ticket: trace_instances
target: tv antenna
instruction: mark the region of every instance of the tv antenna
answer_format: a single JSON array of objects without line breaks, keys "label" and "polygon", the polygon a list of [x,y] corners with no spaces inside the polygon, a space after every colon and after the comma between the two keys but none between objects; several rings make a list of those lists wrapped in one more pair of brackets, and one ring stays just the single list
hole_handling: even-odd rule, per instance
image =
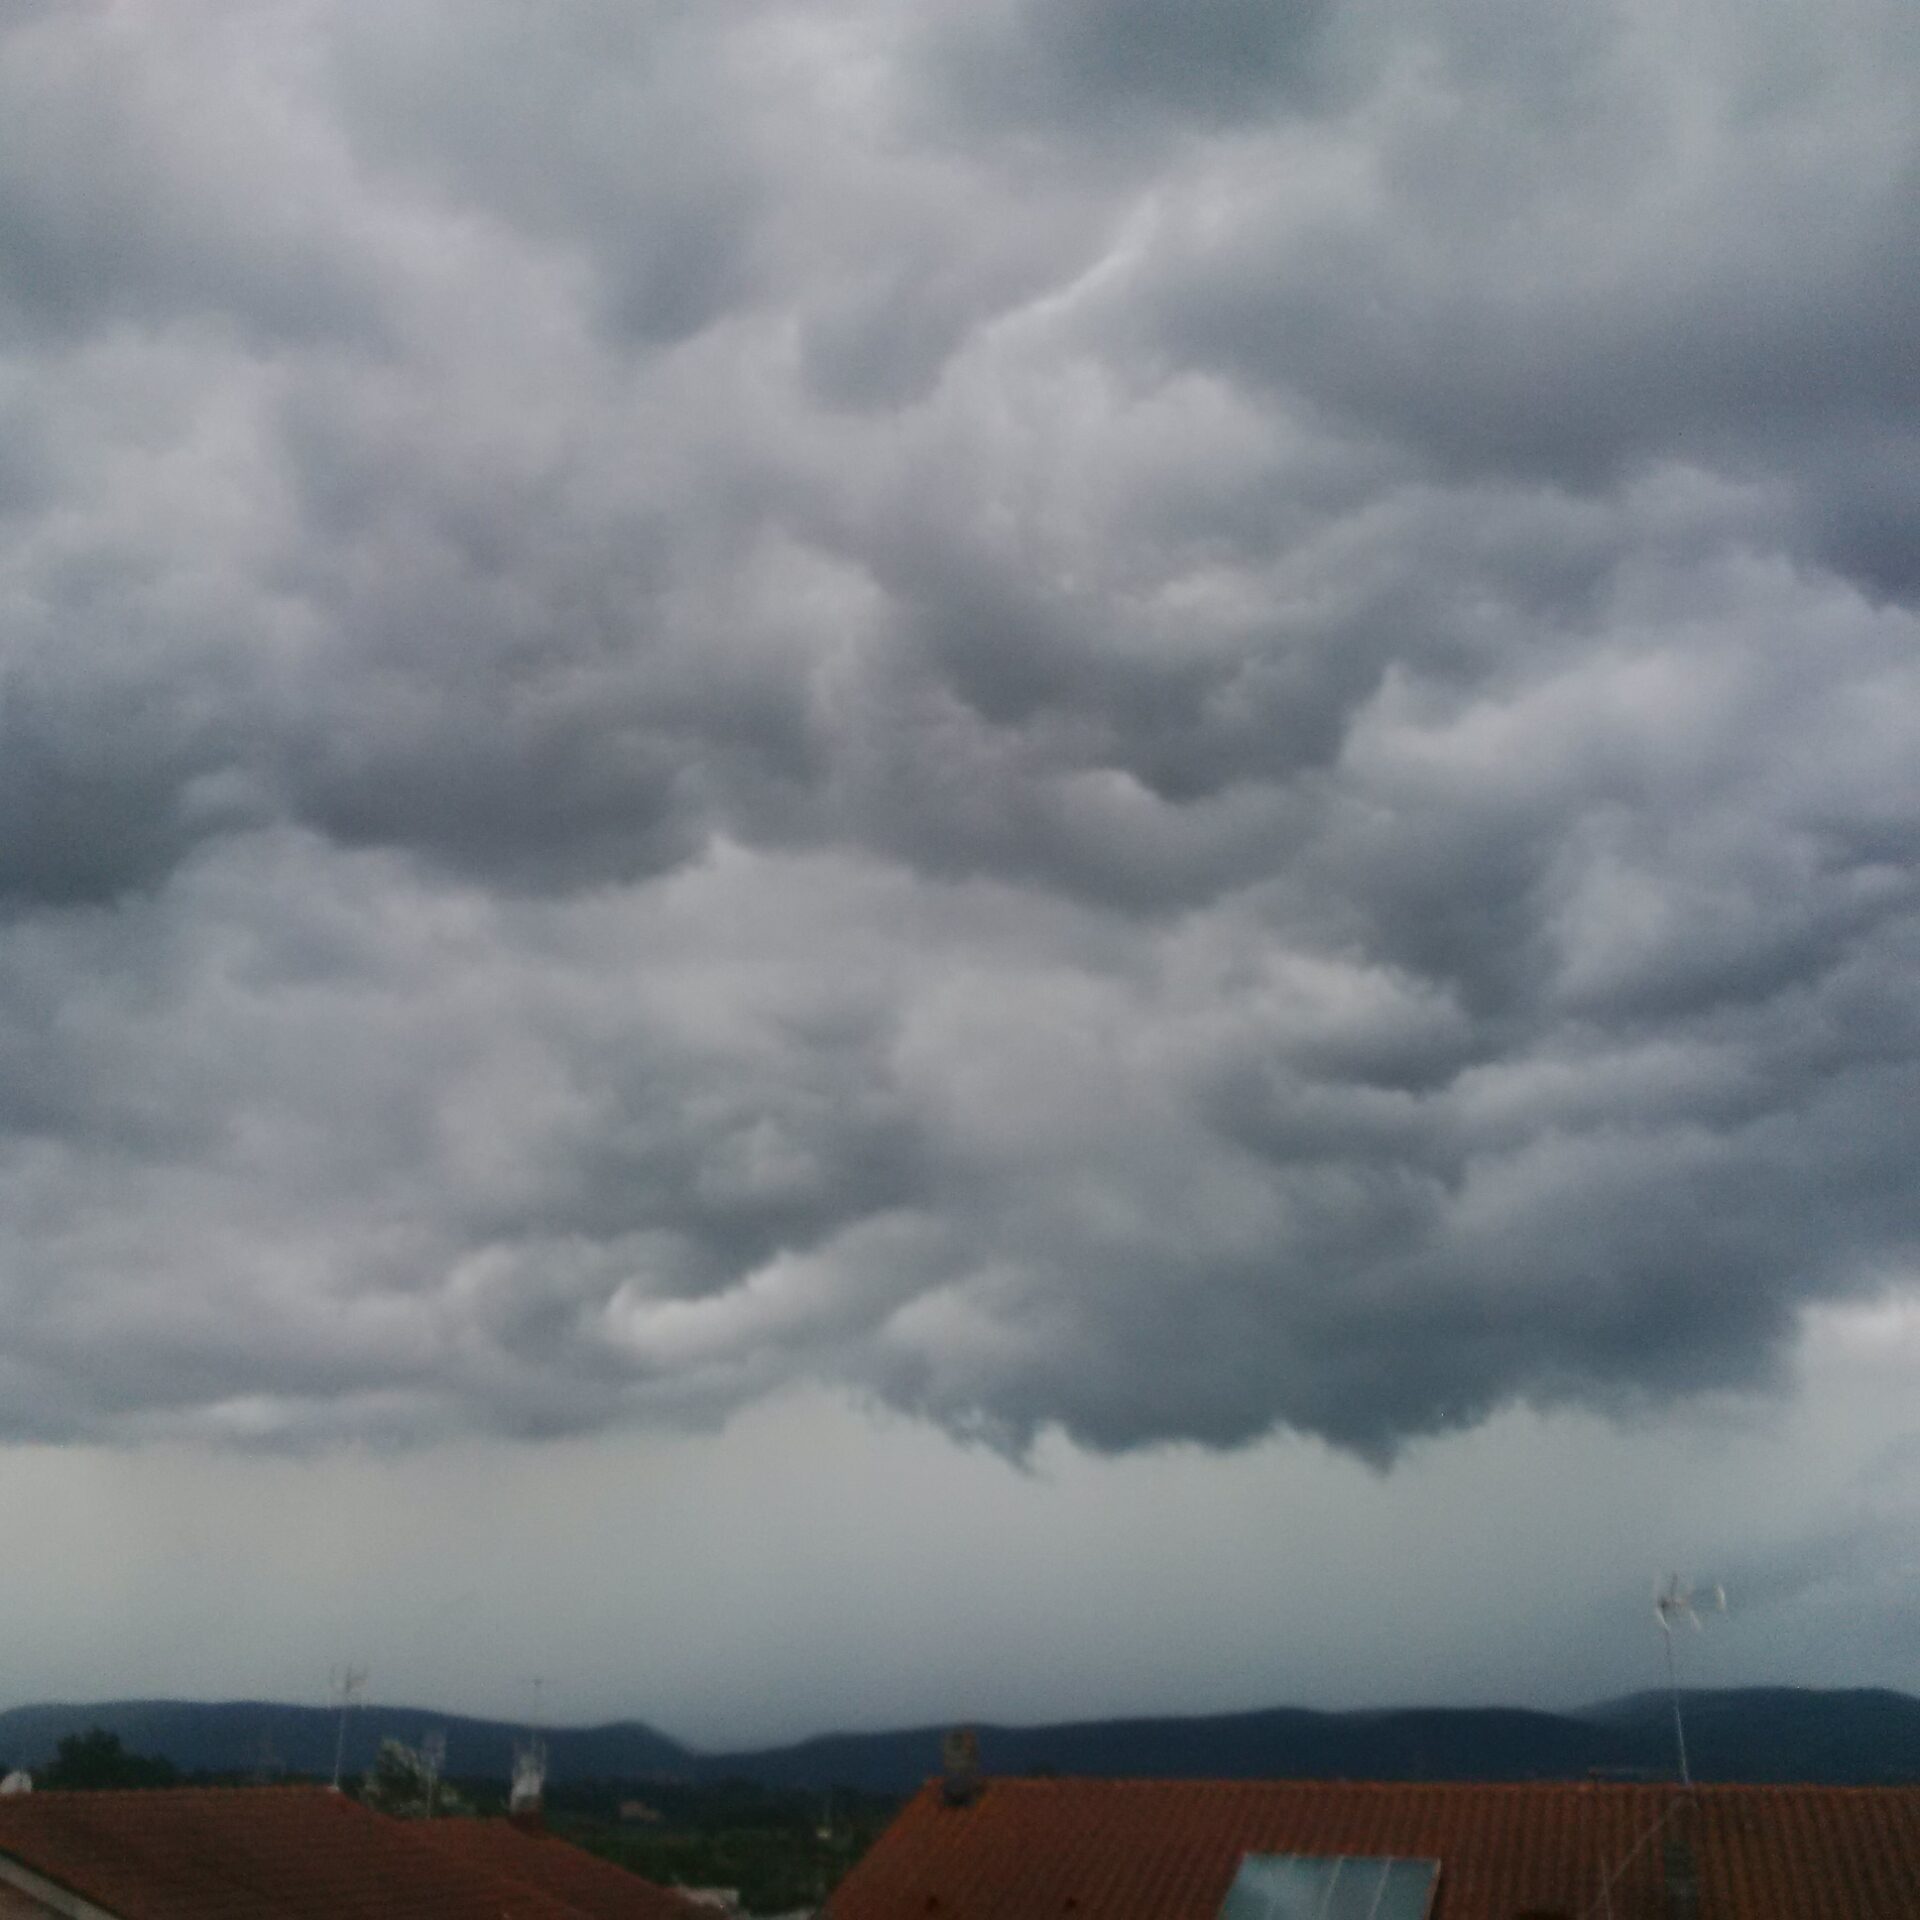
[{"label": "tv antenna", "polygon": [[438,1783],[446,1760],[447,1740],[444,1729],[433,1729],[423,1736],[419,1751],[427,1782],[426,1817],[431,1820],[435,1815]]},{"label": "tv antenna", "polygon": [[548,1765],[547,1745],[542,1733],[540,1701],[543,1679],[537,1675],[531,1679],[532,1710],[524,1741],[516,1742],[513,1751],[513,1765],[508,1810],[513,1813],[537,1813],[540,1807]]},{"label": "tv antenna", "polygon": [[547,1768],[547,1744],[537,1734],[515,1744],[508,1810],[512,1813],[537,1813],[540,1807]]},{"label": "tv antenna", "polygon": [[364,1690],[369,1677],[368,1667],[350,1665],[336,1670],[330,1676],[331,1685],[339,1700],[339,1713],[331,1790],[339,1793],[344,1755],[344,1747],[349,1711]]},{"label": "tv antenna", "polygon": [[1666,1666],[1675,1732],[1680,1782],[1684,1789],[1692,1786],[1685,1736],[1680,1690],[1678,1686],[1675,1641],[1677,1629],[1685,1624],[1697,1632],[1702,1628],[1701,1608],[1723,1614],[1728,1610],[1724,1588],[1716,1584],[1701,1595],[1697,1605],[1694,1587],[1682,1582],[1678,1573],[1671,1573],[1655,1589],[1654,1612],[1663,1633]]}]

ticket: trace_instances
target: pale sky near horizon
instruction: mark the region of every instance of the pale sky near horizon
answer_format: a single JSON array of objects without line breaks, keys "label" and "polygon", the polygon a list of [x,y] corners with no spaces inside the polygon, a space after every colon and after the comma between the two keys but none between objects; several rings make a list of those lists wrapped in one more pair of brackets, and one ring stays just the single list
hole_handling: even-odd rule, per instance
[{"label": "pale sky near horizon", "polygon": [[1920,86],[1920,13],[1907,1],[1539,0],[555,0],[23,0],[0,13],[0,1520],[32,1549],[0,1568],[0,1697],[318,1695],[346,1659],[387,1699],[517,1713],[537,1672],[555,1718],[638,1714],[703,1745],[915,1720],[1426,1700],[1576,1703],[1658,1678],[1648,1599],[1664,1568],[1727,1580],[1737,1612],[1686,1648],[1702,1679],[1920,1684]]},{"label": "pale sky near horizon", "polygon": [[1650,1600],[1660,1572],[1674,1566],[1730,1586],[1730,1611],[1679,1648],[1687,1683],[1919,1687],[1920,1455],[1911,1406],[1920,1313],[1882,1309],[1821,1318],[1792,1397],[1725,1400],[1637,1431],[1586,1414],[1507,1412],[1471,1435],[1424,1444],[1387,1474],[1309,1441],[1278,1439],[1224,1458],[1184,1448],[1106,1459],[1051,1438],[1024,1469],[915,1425],[802,1392],[742,1414],[721,1436],[620,1436],[296,1459],[185,1449],[20,1449],[0,1460],[0,1528],[35,1548],[0,1571],[0,1702],[170,1696],[325,1701],[330,1673],[351,1662],[370,1668],[369,1700],[570,1725],[638,1716],[700,1749],[769,1744],[832,1729],[1226,1711],[1264,1705],[1516,1704],[1568,1709],[1662,1683],[1663,1658]]}]

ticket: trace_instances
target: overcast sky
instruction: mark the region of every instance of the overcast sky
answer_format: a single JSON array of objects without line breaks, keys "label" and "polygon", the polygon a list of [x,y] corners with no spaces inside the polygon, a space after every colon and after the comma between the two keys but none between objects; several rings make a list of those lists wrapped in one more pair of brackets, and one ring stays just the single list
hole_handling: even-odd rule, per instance
[{"label": "overcast sky", "polygon": [[907,1718],[1396,1699],[1578,1700],[1656,1678],[1651,1579],[1676,1561],[1735,1589],[1699,1677],[1920,1683],[1920,15],[1909,0],[1212,0],[385,0],[11,0],[0,22],[0,1498],[1,1695],[316,1692],[351,1657],[385,1697],[515,1711],[534,1672],[564,1718],[638,1712],[708,1742]]}]

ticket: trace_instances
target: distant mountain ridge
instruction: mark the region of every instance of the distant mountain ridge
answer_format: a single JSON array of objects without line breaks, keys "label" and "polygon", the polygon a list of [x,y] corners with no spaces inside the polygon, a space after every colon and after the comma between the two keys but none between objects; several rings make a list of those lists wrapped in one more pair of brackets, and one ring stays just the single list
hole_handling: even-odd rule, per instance
[{"label": "distant mountain ridge", "polygon": [[[1504,1780],[1673,1776],[1675,1756],[1670,1696],[1661,1692],[1633,1696],[1564,1714],[1501,1708],[1419,1708],[1330,1713],[1289,1707],[1215,1716],[1116,1720],[1031,1727],[979,1726],[981,1761],[987,1772],[1154,1777]],[[1920,1781],[1920,1699],[1893,1691],[1756,1689],[1684,1693],[1691,1772],[1700,1780],[1856,1784]],[[937,1768],[939,1728],[927,1727],[890,1733],[827,1735],[792,1746],[702,1761],[772,1785],[845,1785],[904,1792]]]},{"label": "distant mountain ridge", "polygon": [[[330,1777],[341,1723],[338,1708],[249,1701],[213,1703],[137,1700],[29,1705],[0,1712],[0,1761],[30,1768],[49,1759],[61,1738],[98,1724],[118,1733],[129,1750],[166,1757],[184,1771],[243,1772],[268,1777],[283,1773]],[[509,1776],[514,1745],[528,1736],[524,1725],[405,1706],[355,1705],[348,1713],[342,1767],[351,1775],[370,1767],[382,1739],[395,1738],[416,1746],[430,1730],[446,1734],[446,1771],[457,1776]],[[544,1732],[552,1764],[572,1777],[687,1776],[699,1763],[689,1750],[640,1721]]]},{"label": "distant mountain ridge", "polygon": [[[1136,1718],[1023,1727],[980,1725],[981,1759],[988,1773],[1230,1778],[1563,1779],[1590,1775],[1669,1778],[1675,1768],[1671,1708],[1666,1693],[1645,1693],[1562,1714],[1500,1708],[1418,1708],[1330,1713],[1290,1707],[1211,1716]],[[1920,1699],[1895,1691],[1762,1688],[1684,1694],[1691,1767],[1697,1779],[1862,1784],[1920,1780]],[[96,1724],[110,1727],[135,1751],[162,1755],[184,1770],[330,1775],[339,1725],[338,1709],[255,1702],[122,1701],[24,1706],[0,1713],[0,1761],[28,1767],[45,1762],[61,1737]],[[544,1734],[555,1779],[750,1779],[767,1786],[908,1792],[938,1768],[940,1727],[826,1735],[776,1748],[718,1754],[696,1752],[639,1720],[548,1730]],[[520,1725],[411,1707],[365,1706],[350,1711],[345,1750],[346,1771],[363,1772],[384,1737],[416,1743],[430,1730],[445,1733],[449,1774],[506,1779]]]}]

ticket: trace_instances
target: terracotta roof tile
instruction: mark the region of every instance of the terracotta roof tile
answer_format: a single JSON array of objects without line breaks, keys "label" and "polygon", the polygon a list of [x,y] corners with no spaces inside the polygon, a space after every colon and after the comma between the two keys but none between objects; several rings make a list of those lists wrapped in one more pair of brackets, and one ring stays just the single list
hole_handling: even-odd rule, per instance
[{"label": "terracotta roof tile", "polygon": [[548,1834],[528,1832],[505,1819],[435,1821],[418,1829],[422,1837],[448,1855],[548,1893],[592,1920],[712,1920],[712,1909]]},{"label": "terracotta roof tile", "polygon": [[1700,1787],[1685,1801],[1672,1787],[1583,1784],[1484,1785],[992,1780],[971,1807],[947,1807],[937,1784],[924,1789],[833,1895],[831,1920],[1213,1920],[1246,1852],[1426,1856],[1443,1862],[1432,1920],[1515,1920],[1520,1914],[1611,1915],[1611,1920],[1667,1920],[1663,1842],[1684,1829],[1699,1865],[1699,1920],[1913,1920],[1920,1915],[1920,1788]]},{"label": "terracotta roof tile", "polygon": [[99,1792],[40,1792],[0,1800],[0,1852],[126,1920],[580,1920],[583,1912],[550,1894],[424,1843],[417,1830],[320,1787]]}]

